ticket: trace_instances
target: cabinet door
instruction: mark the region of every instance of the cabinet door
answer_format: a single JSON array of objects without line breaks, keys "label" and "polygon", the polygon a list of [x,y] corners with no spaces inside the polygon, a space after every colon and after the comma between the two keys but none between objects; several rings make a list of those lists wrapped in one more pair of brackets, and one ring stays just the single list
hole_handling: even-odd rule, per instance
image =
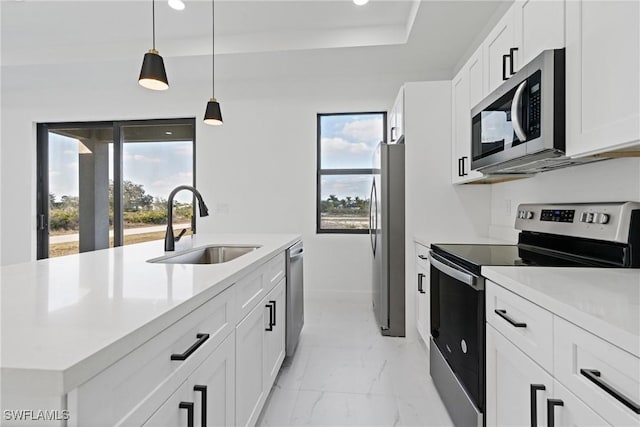
[{"label": "cabinet door", "polygon": [[265,306],[269,306],[273,308],[265,307],[268,317],[273,314],[273,322],[268,319],[266,324],[272,326],[263,329],[265,334],[264,345],[264,382],[266,389],[266,393],[268,393],[278,373],[285,356],[286,306],[286,292],[285,279],[283,279],[268,295],[265,299]]},{"label": "cabinet door", "polygon": [[[478,49],[455,77],[452,82],[452,183],[461,183],[473,181],[483,177],[482,173],[470,171],[471,159],[471,97],[476,102],[480,101],[483,95],[482,84],[482,50]],[[475,86],[471,87],[472,81]]]},{"label": "cabinet door", "polygon": [[592,154],[635,145],[640,139],[640,28],[640,1],[588,1],[582,0],[566,2],[566,68],[567,154],[573,156]]},{"label": "cabinet door", "polygon": [[[189,417],[193,417],[195,413],[195,403],[192,399],[192,395],[189,391],[189,385],[186,380],[169,398],[144,424],[145,427],[191,427],[193,423],[189,424]],[[181,408],[181,405],[186,403],[191,405],[191,409]]]},{"label": "cabinet door", "polygon": [[514,55],[514,70],[518,70],[522,66],[526,64],[543,51],[549,49],[562,48],[565,44],[565,0],[517,0],[514,5],[515,41],[518,50]]},{"label": "cabinet door", "polygon": [[417,328],[424,341],[427,346],[429,345],[430,328],[430,281],[429,270],[428,270],[419,264],[416,267],[416,316]]},{"label": "cabinet door", "polygon": [[261,302],[236,326],[236,393],[239,397],[236,401],[236,426],[253,426],[256,421],[265,397],[264,377],[263,373],[264,335],[268,320],[267,308]]},{"label": "cabinet door", "polygon": [[535,426],[545,426],[547,418],[546,407],[546,399],[553,396],[553,378],[519,349],[487,323],[486,333],[486,426],[524,426],[529,427],[533,425],[532,419],[534,414],[536,418]]},{"label": "cabinet door", "polygon": [[[205,427],[216,426],[235,426],[235,336],[232,332],[225,340],[203,363],[190,377],[189,383],[191,396],[188,400],[195,402],[195,425]],[[207,419],[203,424],[203,417]]]},{"label": "cabinet door", "polygon": [[[504,81],[503,66],[503,55],[509,55],[511,48],[515,47],[513,14],[515,7],[511,7],[491,32],[484,42],[485,81],[486,87],[485,93],[488,94],[494,90]],[[506,67],[506,78],[511,74],[509,72],[510,62],[507,58]]]},{"label": "cabinet door", "polygon": [[555,380],[554,389],[554,396],[555,402],[562,403],[562,406],[552,404],[549,410],[553,412],[553,419],[556,426],[590,427],[603,426],[610,426],[607,422],[596,414],[594,411],[559,383]]}]

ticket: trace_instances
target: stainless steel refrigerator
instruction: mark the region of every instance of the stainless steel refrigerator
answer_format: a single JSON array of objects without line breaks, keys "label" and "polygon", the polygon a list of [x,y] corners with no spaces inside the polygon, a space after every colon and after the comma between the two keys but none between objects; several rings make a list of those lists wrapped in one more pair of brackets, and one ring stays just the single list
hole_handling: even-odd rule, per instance
[{"label": "stainless steel refrigerator", "polygon": [[404,143],[392,144],[380,143],[377,147],[373,161],[374,175],[371,191],[369,228],[370,232],[372,257],[372,277],[373,305],[375,317],[382,334],[388,336],[405,336],[405,148]]}]

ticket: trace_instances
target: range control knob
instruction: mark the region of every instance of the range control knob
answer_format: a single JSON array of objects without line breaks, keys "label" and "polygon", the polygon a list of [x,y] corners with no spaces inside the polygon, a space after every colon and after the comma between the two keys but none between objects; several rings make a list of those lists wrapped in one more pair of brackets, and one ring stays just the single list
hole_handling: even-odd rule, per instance
[{"label": "range control knob", "polygon": [[530,211],[529,211],[527,212],[526,213],[526,219],[533,219],[534,215],[534,212]]},{"label": "range control knob", "polygon": [[610,218],[608,214],[602,213],[599,213],[595,214],[594,222],[598,223],[599,224],[606,224],[608,223]]},{"label": "range control knob", "polygon": [[580,222],[587,222],[587,212],[582,212],[580,218]]}]

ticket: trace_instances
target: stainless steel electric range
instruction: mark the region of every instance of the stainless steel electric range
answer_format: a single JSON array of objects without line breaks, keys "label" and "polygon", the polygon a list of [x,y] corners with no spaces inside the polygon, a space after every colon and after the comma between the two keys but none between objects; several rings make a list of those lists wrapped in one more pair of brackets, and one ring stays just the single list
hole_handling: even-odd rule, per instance
[{"label": "stainless steel electric range", "polygon": [[431,267],[431,330],[430,371],[435,385],[456,426],[484,426],[485,380],[485,308],[484,279],[481,274],[482,266],[630,268],[640,268],[640,202],[622,202],[617,203],[571,204],[524,204],[519,206],[514,227],[520,231],[517,245],[432,244],[429,256]]}]

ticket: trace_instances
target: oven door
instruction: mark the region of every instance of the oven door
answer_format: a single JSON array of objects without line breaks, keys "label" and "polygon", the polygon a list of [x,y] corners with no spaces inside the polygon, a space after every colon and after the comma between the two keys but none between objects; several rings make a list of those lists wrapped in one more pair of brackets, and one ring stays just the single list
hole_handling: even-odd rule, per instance
[{"label": "oven door", "polygon": [[429,255],[431,266],[431,335],[441,354],[479,412],[483,412],[484,402],[484,368],[485,346],[485,303],[484,280],[466,271],[456,264],[431,251]]}]

